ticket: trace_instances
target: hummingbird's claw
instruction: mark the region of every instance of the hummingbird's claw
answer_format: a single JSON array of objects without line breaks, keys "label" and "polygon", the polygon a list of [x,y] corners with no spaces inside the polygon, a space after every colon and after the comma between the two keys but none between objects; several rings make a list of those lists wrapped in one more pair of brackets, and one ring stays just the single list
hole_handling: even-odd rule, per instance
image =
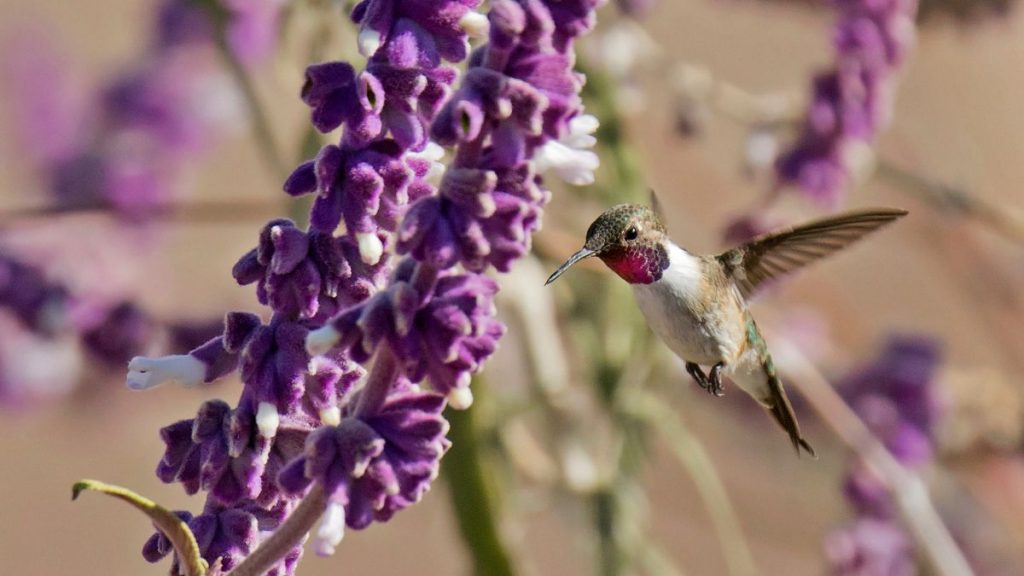
[{"label": "hummingbird's claw", "polygon": [[724,396],[724,390],[721,381],[721,371],[724,367],[724,362],[719,362],[712,367],[708,377],[708,384],[707,391],[717,397],[721,397]]},{"label": "hummingbird's claw", "polygon": [[707,377],[703,372],[698,364],[690,362],[686,362],[685,366],[687,371],[702,389],[707,390],[709,385]]}]

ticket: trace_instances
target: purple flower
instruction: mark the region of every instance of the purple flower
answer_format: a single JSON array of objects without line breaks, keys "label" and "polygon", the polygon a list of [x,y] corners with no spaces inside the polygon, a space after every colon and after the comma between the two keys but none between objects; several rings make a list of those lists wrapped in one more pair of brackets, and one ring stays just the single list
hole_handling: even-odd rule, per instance
[{"label": "purple flower", "polygon": [[776,171],[779,182],[799,186],[809,198],[826,205],[836,205],[850,178],[850,157],[857,147],[868,146],[889,121],[894,77],[914,39],[914,20],[918,3],[913,0],[884,0],[880,2],[861,0],[842,0],[835,2],[840,15],[834,33],[836,63],[833,69],[816,75],[813,81],[812,96],[801,133],[791,148],[777,159]]},{"label": "purple flower", "polygon": [[400,356],[405,373],[414,383],[428,376],[433,389],[452,398],[466,398],[471,374],[481,369],[483,364],[497,347],[497,341],[504,332],[504,326],[494,318],[493,298],[498,288],[496,281],[478,274],[446,272],[431,285],[415,286],[421,280],[415,277],[413,261],[407,261],[396,273],[392,285],[363,304],[348,310],[334,319],[319,334],[332,335],[338,350],[355,360],[366,362],[381,345],[387,345]]},{"label": "purple flower", "polygon": [[122,365],[134,356],[140,353],[152,340],[157,327],[154,320],[132,302],[123,302],[106,311],[98,322],[83,333],[82,338],[86,347],[96,358],[109,365]]},{"label": "purple flower", "polygon": [[355,239],[359,247],[361,258],[368,265],[379,263],[385,249],[377,233],[395,230],[403,206],[410,200],[410,191],[420,195],[431,192],[431,187],[412,187],[418,172],[403,159],[403,149],[393,140],[381,140],[364,148],[352,149],[330,145],[323,148],[316,159],[302,164],[285,183],[285,191],[293,195],[318,192],[311,216],[311,227],[318,232],[331,233],[344,221],[348,235]]},{"label": "purple flower", "polygon": [[39,29],[20,33],[4,41],[3,75],[6,101],[10,103],[9,117],[16,128],[19,147],[26,152],[30,160],[39,165],[59,164],[74,155],[81,143],[86,106],[85,91],[80,79],[74,76],[71,62],[50,42],[46,42],[47,35]]},{"label": "purple flower", "polygon": [[825,542],[825,551],[830,567],[829,573],[838,576],[911,576],[918,573],[913,556],[912,547],[903,530],[889,522],[865,518],[859,520],[850,526],[835,531],[829,535]]},{"label": "purple flower", "polygon": [[[927,464],[933,456],[932,434],[938,415],[937,403],[934,398],[934,378],[939,357],[938,346],[933,340],[919,337],[893,336],[878,360],[853,372],[839,386],[847,400],[872,432],[900,462],[909,467],[919,468]],[[854,525],[832,533],[824,543],[833,574],[870,576],[916,574],[911,546],[903,529],[894,523],[896,507],[888,486],[863,462],[856,461],[850,465],[843,486],[844,494],[859,516]]]},{"label": "purple flower", "polygon": [[27,327],[34,332],[46,335],[56,334],[66,328],[64,311],[68,305],[69,295],[67,289],[62,285],[48,280],[42,270],[9,257],[0,254],[0,307],[6,308]]},{"label": "purple flower", "polygon": [[[201,555],[211,565],[219,559],[221,563],[221,573],[229,571],[257,547],[263,534],[273,529],[283,520],[285,511],[280,507],[266,509],[252,503],[236,508],[228,508],[208,504],[203,514],[194,517],[188,511],[177,511],[178,516],[186,522],[195,536]],[[161,532],[155,532],[143,546],[143,557],[153,564],[174,551],[170,542]],[[301,555],[301,546],[294,550],[268,574],[273,575],[294,574],[294,566]],[[178,560],[176,556],[171,567],[171,574],[180,574]]]},{"label": "purple flower", "polygon": [[890,339],[878,360],[851,373],[839,385],[845,396],[856,406],[854,398],[872,395],[887,399],[897,411],[901,420],[905,420],[930,438],[941,411],[934,384],[940,357],[939,344],[932,339],[915,336],[895,336]]},{"label": "purple flower", "polygon": [[280,22],[280,15],[285,2],[281,0],[220,0],[229,13],[225,32],[227,45],[240,61],[247,66],[254,66],[268,59],[276,46]]},{"label": "purple flower", "polygon": [[[443,0],[439,1],[419,0],[363,0],[353,8],[352,20],[361,26],[358,40],[360,51],[367,57],[375,56],[380,48],[384,47],[384,55],[393,65],[437,67],[442,59],[454,62],[464,60],[468,54],[466,27],[476,25],[479,17],[470,11],[479,4],[479,0]],[[409,54],[415,54],[415,58],[409,58]]]},{"label": "purple flower", "polygon": [[180,482],[190,495],[201,489],[209,491],[213,499],[224,505],[232,505],[244,499],[253,499],[259,496],[262,486],[262,477],[268,454],[269,444],[256,434],[255,413],[248,407],[233,409],[225,401],[213,400],[203,404],[195,418],[177,422],[162,429],[161,436],[166,446],[165,453],[157,469],[157,476],[164,482]]},{"label": "purple flower", "polygon": [[449,426],[441,414],[445,404],[444,397],[437,394],[416,391],[407,384],[399,384],[377,412],[359,417],[345,416],[337,426],[322,427],[308,437],[304,454],[290,463],[280,474],[279,482],[286,491],[300,494],[314,481],[321,483],[331,499],[343,505],[346,525],[356,529],[364,528],[373,521],[386,521],[396,512],[420,500],[438,471],[440,458],[450,446],[445,436]]}]

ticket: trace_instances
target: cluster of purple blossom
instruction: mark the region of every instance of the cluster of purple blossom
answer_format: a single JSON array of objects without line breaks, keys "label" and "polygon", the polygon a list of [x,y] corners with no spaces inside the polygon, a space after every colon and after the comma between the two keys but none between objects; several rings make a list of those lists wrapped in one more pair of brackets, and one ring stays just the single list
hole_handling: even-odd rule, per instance
[{"label": "cluster of purple blossom", "polygon": [[[894,337],[876,362],[849,375],[841,384],[841,390],[850,404],[895,458],[908,468],[919,470],[933,460],[934,434],[940,409],[935,390],[935,374],[940,358],[937,344],[933,341],[914,337]],[[897,519],[898,511],[887,487],[862,461],[852,463],[845,480],[844,493],[858,516],[851,524],[835,531],[825,540],[825,550],[834,575],[866,575],[907,576],[918,573],[910,538]]]},{"label": "cluster of purple blossom", "polygon": [[[53,51],[40,50],[38,38],[26,38],[25,46],[13,45],[7,60],[11,88],[23,146],[40,173],[46,176],[53,201],[60,209],[107,208],[131,221],[146,217],[166,206],[180,192],[182,169],[204,149],[215,132],[234,126],[240,118],[232,114],[238,97],[228,78],[216,66],[213,24],[201,3],[187,0],[161,0],[154,23],[153,40],[141,59],[97,91],[97,96],[89,97]],[[253,65],[266,57],[275,44],[281,0],[222,0],[222,4],[209,0],[212,7],[225,12],[225,43],[241,62]]]},{"label": "cluster of purple blossom", "polygon": [[894,78],[915,38],[914,20],[917,12],[917,0],[833,0],[839,13],[833,39],[836,55],[835,68],[814,76],[811,100],[800,135],[794,145],[776,160],[776,175],[780,184],[798,186],[809,198],[828,206],[836,206],[849,180],[851,165],[890,121]]},{"label": "cluster of purple blossom", "polygon": [[[238,370],[244,387],[237,405],[208,401],[194,417],[163,428],[166,451],[157,471],[161,480],[180,482],[189,493],[207,491],[207,505],[197,517],[181,513],[195,533],[203,556],[226,571],[237,565],[292,512],[313,483],[329,497],[315,541],[317,553],[331,554],[347,527],[361,529],[418,501],[429,488],[448,445],[444,407],[465,408],[472,402],[469,380],[495,349],[504,327],[495,317],[496,282],[483,274],[490,266],[504,272],[527,251],[549,193],[542,187],[539,164],[577,182],[585,181],[597,157],[574,147],[592,145],[593,120],[580,115],[582,76],[573,71],[573,40],[593,25],[597,0],[493,0],[487,17],[474,11],[480,0],[362,0],[351,13],[359,27],[358,46],[368,63],[361,71],[342,61],[310,65],[301,97],[312,109],[312,124],[323,133],[342,128],[340,139],[294,170],[283,187],[289,195],[315,194],[308,231],[285,219],[268,222],[255,248],[238,261],[232,273],[241,285],[255,284],[259,301],[271,309],[269,321],[244,312],[227,314],[223,334],[186,355],[131,360],[128,386],[142,390],[170,380],[196,385]],[[145,557],[153,562],[171,552],[170,542],[158,533],[145,545]],[[291,574],[301,553],[301,544],[271,566],[269,574]],[[444,146],[455,148],[449,168],[439,163]],[[454,62],[469,61],[458,88]],[[469,36],[486,36],[487,41],[471,52]],[[432,391],[419,388],[426,379]]]},{"label": "cluster of purple blossom", "polygon": [[[215,333],[214,326],[190,323],[164,325],[129,301],[109,303],[74,292],[63,284],[48,277],[42,269],[10,257],[0,254],[0,334],[0,404],[22,405],[72,389],[80,373],[77,351],[82,350],[109,370],[121,366],[135,355],[165,345],[173,348],[201,343]],[[35,369],[24,357],[39,353],[49,358]]]},{"label": "cluster of purple blossom", "polygon": [[[100,209],[113,211],[132,225],[166,206],[176,193],[183,166],[205,148],[215,128],[230,126],[232,119],[223,115],[232,110],[234,93],[225,76],[216,69],[213,49],[215,36],[207,8],[222,10],[226,19],[225,42],[240,61],[252,65],[265,58],[274,45],[281,0],[210,2],[209,8],[187,0],[160,0],[153,27],[155,39],[141,60],[90,97],[52,46],[40,42],[37,34],[9,37],[5,60],[8,84],[21,146],[38,171],[47,178],[54,210]],[[0,256],[0,305],[11,314],[2,324],[5,344],[0,356],[46,350],[56,358],[72,358],[59,383],[50,372],[19,371],[19,363],[0,361],[0,397],[7,403],[23,403],[71,390],[81,372],[79,348],[107,367],[122,365],[133,356],[166,346],[189,346],[215,333],[208,324],[162,325],[130,301],[109,302],[49,279],[47,269],[28,264],[21,252],[5,245]],[[48,386],[35,380],[50,379]]]}]

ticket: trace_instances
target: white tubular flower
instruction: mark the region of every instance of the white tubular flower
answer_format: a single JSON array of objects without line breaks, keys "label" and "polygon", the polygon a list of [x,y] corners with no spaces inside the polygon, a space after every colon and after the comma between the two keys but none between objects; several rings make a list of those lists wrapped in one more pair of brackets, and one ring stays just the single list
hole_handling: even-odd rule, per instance
[{"label": "white tubular flower", "polygon": [[383,255],[384,249],[382,242],[376,233],[356,233],[356,237],[361,260],[368,265],[376,265],[380,260]]},{"label": "white tubular flower", "polygon": [[340,339],[340,333],[330,325],[327,325],[310,332],[306,338],[306,349],[310,356],[318,356],[327,353]]},{"label": "white tubular flower", "polygon": [[333,555],[338,544],[342,541],[345,531],[345,511],[343,506],[336,502],[331,502],[321,516],[320,524],[313,538],[313,549],[318,556],[324,557]]},{"label": "white tubular flower", "polygon": [[274,404],[267,402],[259,402],[255,419],[260,436],[264,438],[271,439],[275,437],[280,423],[280,417],[278,409]]},{"label": "white tubular flower", "polygon": [[449,392],[447,397],[449,405],[453,408],[459,410],[467,409],[472,405],[474,398],[472,392],[468,387],[464,387],[460,388],[454,388]]},{"label": "white tubular flower", "polygon": [[430,164],[428,171],[424,179],[435,186],[439,185],[442,177],[446,169],[446,164],[442,161],[445,155],[445,151],[443,147],[431,140],[421,152],[407,152],[406,156],[410,158],[419,159],[429,162]]},{"label": "white tubular flower", "polygon": [[460,27],[471,37],[476,38],[484,38],[488,35],[489,29],[489,22],[487,17],[482,13],[470,10],[463,15],[459,22]]},{"label": "white tubular flower", "polygon": [[146,390],[169,382],[185,386],[194,386],[204,382],[206,375],[206,364],[190,355],[174,355],[156,358],[136,357],[128,363],[127,387],[133,390]]},{"label": "white tubular flower", "polygon": [[368,28],[362,28],[358,34],[357,41],[359,53],[368,58],[372,57],[380,47],[382,43],[382,35],[375,30]]},{"label": "white tubular flower", "polygon": [[597,118],[592,115],[581,115],[572,119],[569,124],[569,134],[561,140],[547,142],[536,151],[534,162],[537,172],[542,174],[551,171],[565,182],[578,186],[592,184],[594,180],[594,171],[601,165],[597,154],[590,150],[596,143],[596,139],[593,135],[599,124]]}]

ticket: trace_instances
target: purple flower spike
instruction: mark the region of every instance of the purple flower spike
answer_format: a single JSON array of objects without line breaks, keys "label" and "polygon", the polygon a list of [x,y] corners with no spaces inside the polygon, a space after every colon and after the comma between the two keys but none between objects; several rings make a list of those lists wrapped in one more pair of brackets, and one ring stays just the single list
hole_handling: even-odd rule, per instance
[{"label": "purple flower spike", "polygon": [[807,197],[827,206],[837,205],[851,177],[850,171],[858,149],[866,148],[889,122],[893,85],[896,73],[914,40],[914,21],[918,2],[901,0],[878,2],[867,0],[843,0],[836,3],[840,15],[833,34],[837,62],[832,70],[818,74],[813,81],[812,94],[803,129],[794,145],[776,160],[776,172],[779,183],[798,186]]},{"label": "purple flower spike", "polygon": [[[365,71],[337,61],[309,66],[301,97],[312,108],[312,122],[321,133],[341,129],[340,138],[298,167],[283,185],[288,195],[316,194],[307,231],[284,219],[266,224],[255,248],[238,260],[232,272],[239,284],[255,284],[259,301],[273,309],[268,321],[238,312],[227,316],[223,335],[184,356],[132,359],[128,384],[140,388],[171,379],[197,384],[239,367],[244,389],[236,408],[222,402],[209,402],[196,418],[167,426],[162,433],[167,448],[157,473],[164,481],[179,480],[188,491],[207,490],[207,516],[233,510],[254,515],[262,533],[277,526],[315,482],[330,496],[312,543],[318,554],[332,554],[347,527],[364,528],[420,500],[438,473],[440,459],[449,447],[444,407],[466,408],[473,402],[468,382],[495,350],[505,327],[495,318],[494,299],[499,284],[481,273],[490,267],[506,272],[527,250],[549,196],[539,175],[548,169],[573,184],[591,183],[598,158],[590,152],[597,120],[581,114],[582,77],[573,71],[572,39],[592,24],[596,0],[494,0],[488,19],[473,11],[479,0],[362,0],[353,11],[361,51],[368,56]],[[455,90],[456,70],[441,64],[468,56],[468,35],[491,38],[474,52],[461,85]],[[234,537],[208,557],[234,558],[244,539]],[[291,574],[300,548],[286,555],[268,574]],[[445,154],[440,143],[457,146],[447,173],[438,162]],[[415,382],[429,380],[432,392],[421,391]]]},{"label": "purple flower spike", "polygon": [[930,438],[942,409],[936,396],[934,383],[940,359],[939,345],[932,339],[910,336],[896,336],[891,339],[877,361],[852,373],[841,382],[840,388],[848,399],[870,395],[885,399],[897,410],[899,419],[907,421]]},{"label": "purple flower spike", "polygon": [[55,334],[64,328],[61,324],[62,312],[67,305],[69,295],[64,287],[46,279],[42,270],[0,254],[0,307],[8,308],[24,325],[33,331],[46,335]]}]

